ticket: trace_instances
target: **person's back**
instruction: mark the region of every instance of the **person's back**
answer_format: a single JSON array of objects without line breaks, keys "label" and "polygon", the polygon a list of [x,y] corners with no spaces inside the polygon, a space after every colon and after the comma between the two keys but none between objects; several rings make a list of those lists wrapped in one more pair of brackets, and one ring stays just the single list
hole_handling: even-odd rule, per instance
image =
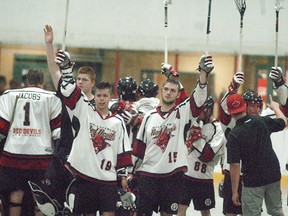
[{"label": "person's back", "polygon": [[3,148],[0,159],[0,191],[10,193],[10,215],[20,215],[23,196],[26,192],[30,191],[27,182],[31,181],[40,183],[42,179],[52,156],[53,148],[52,140],[59,140],[61,121],[61,103],[59,98],[54,93],[42,89],[44,81],[44,75],[42,71],[36,70],[29,70],[27,75],[29,83],[29,87],[22,89],[6,91],[0,98],[0,123],[1,145]]},{"label": "person's back", "polygon": [[280,180],[281,177],[279,161],[273,149],[270,137],[272,130],[272,125],[275,125],[274,121],[268,117],[256,117],[248,115],[237,121],[236,125],[230,133],[229,136],[232,136],[228,139],[228,143],[234,138],[238,141],[239,145],[242,164],[242,170],[244,182],[244,186],[260,186],[274,182]]},{"label": "person's back", "polygon": [[[53,92],[47,91],[36,86],[36,82],[32,83],[29,87],[16,90],[9,90],[5,92],[1,98],[0,104],[1,108],[0,113],[3,122],[6,126],[2,129],[8,133],[7,136],[3,152],[0,159],[0,165],[18,168],[27,169],[47,168],[47,163],[49,159],[46,155],[51,155],[53,150],[51,136],[55,141],[59,136],[60,132],[61,104],[59,98],[57,98]],[[37,70],[30,70],[28,75],[37,79],[39,79]],[[31,155],[37,155],[37,163],[35,163],[35,158]],[[23,155],[23,161],[21,161],[21,155]],[[16,153],[15,157],[12,156]],[[31,161],[26,159],[31,159]]]}]

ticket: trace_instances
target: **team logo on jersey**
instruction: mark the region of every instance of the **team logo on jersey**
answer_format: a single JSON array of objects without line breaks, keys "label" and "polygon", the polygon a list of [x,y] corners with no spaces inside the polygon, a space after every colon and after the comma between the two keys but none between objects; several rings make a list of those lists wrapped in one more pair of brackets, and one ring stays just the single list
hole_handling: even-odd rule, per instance
[{"label": "team logo on jersey", "polygon": [[158,129],[153,129],[152,131],[152,135],[157,135],[155,136],[156,142],[155,144],[160,147],[160,148],[163,154],[164,153],[167,147],[169,141],[171,137],[175,136],[171,134],[176,128],[177,127],[173,124],[167,126],[167,125],[162,127],[160,131],[156,130]]},{"label": "team logo on jersey", "polygon": [[99,135],[96,135],[92,140],[95,153],[97,154],[98,153],[107,147],[112,146],[109,143],[105,142],[105,139]]},{"label": "team logo on jersey", "polygon": [[177,211],[178,209],[178,204],[176,203],[172,203],[170,208],[171,208],[172,211]]},{"label": "team logo on jersey", "polygon": [[115,140],[116,132],[108,128],[104,127],[100,127],[94,124],[90,123],[90,128],[91,140],[93,144],[94,150],[96,154],[98,153],[107,147],[111,146],[107,141],[111,141]]}]

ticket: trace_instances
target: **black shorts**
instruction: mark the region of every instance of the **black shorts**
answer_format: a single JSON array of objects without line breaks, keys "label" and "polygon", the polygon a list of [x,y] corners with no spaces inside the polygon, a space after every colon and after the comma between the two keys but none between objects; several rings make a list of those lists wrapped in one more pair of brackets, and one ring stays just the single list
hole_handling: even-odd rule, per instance
[{"label": "black shorts", "polygon": [[116,208],[116,203],[119,196],[118,193],[117,184],[110,184],[94,183],[87,181],[83,179],[77,178],[71,188],[71,193],[75,194],[73,213],[80,214],[90,214],[94,213],[98,211],[105,212],[115,212]]},{"label": "black shorts", "polygon": [[44,178],[45,174],[45,170],[24,170],[1,166],[0,169],[0,192],[7,192],[7,191],[11,192],[19,190],[26,191],[26,192],[31,190],[28,184],[28,181],[31,181],[41,186],[41,182]]},{"label": "black shorts", "polygon": [[183,172],[174,175],[170,177],[160,178],[150,177],[144,176],[140,176],[139,183],[139,191],[137,203],[137,211],[138,211],[137,215],[141,216],[144,215],[148,216],[153,214],[153,211],[157,213],[158,211],[162,211],[171,214],[177,214],[178,209],[178,205],[181,191],[180,185],[182,181]]},{"label": "black shorts", "polygon": [[[230,175],[226,174],[224,176],[223,194],[223,214],[229,214],[227,213],[234,214],[242,214],[242,210],[241,206],[235,206],[232,200],[232,188]],[[240,200],[241,202],[241,197],[242,185],[240,180],[238,191]]]},{"label": "black shorts", "polygon": [[56,199],[62,206],[63,202],[64,204],[66,191],[70,183],[73,179],[73,175],[70,172],[64,165],[59,158],[53,156],[48,167],[45,173],[45,180],[44,180],[42,185],[40,185],[43,191],[47,193],[52,199]]},{"label": "black shorts", "polygon": [[203,182],[190,180],[186,178],[183,178],[182,192],[179,204],[189,206],[189,205],[192,199],[193,200],[194,208],[195,210],[199,211],[204,210],[208,210],[215,207],[215,195],[213,182]]}]

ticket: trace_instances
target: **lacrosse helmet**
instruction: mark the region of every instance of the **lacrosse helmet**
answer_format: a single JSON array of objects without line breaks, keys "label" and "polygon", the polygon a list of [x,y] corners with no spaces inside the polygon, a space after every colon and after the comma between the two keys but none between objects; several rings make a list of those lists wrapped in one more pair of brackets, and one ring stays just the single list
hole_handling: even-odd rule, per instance
[{"label": "lacrosse helmet", "polygon": [[137,84],[135,80],[135,79],[130,76],[131,77],[124,77],[119,80],[117,86],[116,85],[117,91],[119,96],[121,96],[123,100],[128,101],[136,101],[136,98]]},{"label": "lacrosse helmet", "polygon": [[146,79],[142,81],[139,85],[137,89],[137,93],[141,96],[149,98],[152,97],[156,97],[158,94],[159,87],[151,80],[150,79]]}]

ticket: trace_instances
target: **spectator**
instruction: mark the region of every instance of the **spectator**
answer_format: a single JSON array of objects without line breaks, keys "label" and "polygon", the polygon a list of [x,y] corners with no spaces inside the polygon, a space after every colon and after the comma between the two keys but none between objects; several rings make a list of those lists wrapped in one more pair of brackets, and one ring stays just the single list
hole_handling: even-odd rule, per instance
[{"label": "spectator", "polygon": [[[233,203],[237,206],[242,205],[243,216],[260,215],[263,201],[264,198],[266,205],[268,215],[284,215],[282,209],[282,201],[280,187],[280,183],[281,175],[279,161],[272,147],[270,134],[284,129],[287,124],[287,119],[281,111],[278,103],[274,102],[270,95],[270,105],[268,105],[275,113],[277,119],[272,119],[268,117],[257,117],[246,115],[246,105],[241,95],[237,94],[232,94],[227,99],[227,103],[228,111],[235,120],[236,124],[229,134],[227,140],[228,158],[228,162],[230,165],[230,171],[232,186],[232,197]],[[240,203],[238,190],[240,175],[240,161],[243,178],[242,199]]]}]

